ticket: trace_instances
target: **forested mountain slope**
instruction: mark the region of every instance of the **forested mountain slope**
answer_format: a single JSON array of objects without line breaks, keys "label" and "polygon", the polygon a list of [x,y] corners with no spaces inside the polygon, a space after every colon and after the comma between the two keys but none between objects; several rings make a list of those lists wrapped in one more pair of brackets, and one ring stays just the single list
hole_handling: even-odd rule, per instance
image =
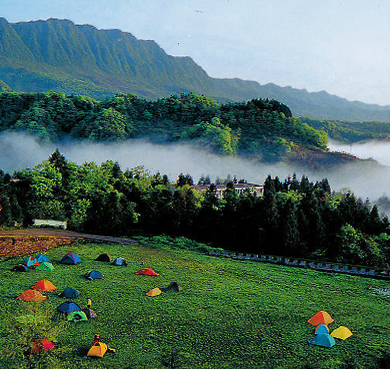
[{"label": "forested mountain slope", "polygon": [[94,141],[121,141],[133,138],[147,138],[154,142],[167,144],[175,142],[188,143],[224,156],[244,155],[263,162],[274,162],[281,161],[298,163],[315,169],[358,159],[347,154],[327,152],[327,134],[308,125],[298,118],[293,117],[289,107],[274,100],[253,99],[244,103],[233,103],[219,104],[213,99],[194,94],[174,95],[163,99],[149,100],[140,98],[135,95],[118,95],[112,98],[99,101],[81,95],[66,95],[54,92],[44,93],[26,93],[4,92],[0,94],[0,131],[24,131],[36,136],[41,141],[58,142],[66,138],[70,138]]},{"label": "forested mountain slope", "polygon": [[234,101],[240,102],[256,98],[264,98],[275,99],[289,106],[295,116],[348,120],[369,120],[390,121],[390,107],[383,107],[348,101],[325,92],[313,93],[288,87],[281,87],[271,84],[261,85],[256,82],[237,79],[217,79],[209,77],[206,72],[189,57],[175,57],[168,55],[153,41],[138,40],[132,34],[116,30],[99,30],[89,25],[76,25],[68,20],[49,19],[45,21],[10,23],[4,18],[0,18],[0,71],[1,89],[11,87],[14,91],[35,92],[53,90],[58,92],[80,94],[99,99],[110,97],[118,93],[133,93],[139,96],[153,99],[183,93],[193,92],[213,97],[221,102]]}]

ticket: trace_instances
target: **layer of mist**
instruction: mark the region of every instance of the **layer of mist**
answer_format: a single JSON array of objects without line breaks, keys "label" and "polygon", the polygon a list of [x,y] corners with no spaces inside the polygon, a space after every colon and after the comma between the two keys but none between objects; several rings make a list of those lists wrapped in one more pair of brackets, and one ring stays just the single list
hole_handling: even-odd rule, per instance
[{"label": "layer of mist", "polygon": [[[0,169],[9,173],[29,167],[33,167],[49,157],[57,147],[67,159],[80,165],[86,162],[94,162],[99,165],[106,160],[111,160],[120,164],[122,170],[142,165],[152,173],[159,172],[167,175],[171,181],[175,181],[179,173],[190,174],[196,183],[202,175],[210,175],[212,180],[225,178],[229,175],[245,179],[249,182],[258,183],[263,183],[267,175],[276,176],[283,180],[295,172],[299,179],[304,174],[308,176],[310,181],[314,182],[327,177],[334,191],[349,190],[359,197],[374,200],[386,194],[387,189],[390,182],[390,167],[370,161],[344,165],[332,170],[326,170],[314,172],[301,167],[287,166],[283,164],[267,165],[247,159],[234,157],[221,157],[186,144],[157,145],[144,140],[131,140],[119,143],[91,143],[75,141],[70,141],[60,144],[39,144],[32,136],[22,133],[1,133],[0,138]],[[390,157],[386,161],[385,152],[390,149],[390,143],[386,145],[379,142],[377,152],[373,141],[365,144],[353,145],[352,153],[357,156],[375,158],[379,163],[390,164]],[[351,145],[343,145],[333,142],[329,144],[331,150],[350,152]]]}]

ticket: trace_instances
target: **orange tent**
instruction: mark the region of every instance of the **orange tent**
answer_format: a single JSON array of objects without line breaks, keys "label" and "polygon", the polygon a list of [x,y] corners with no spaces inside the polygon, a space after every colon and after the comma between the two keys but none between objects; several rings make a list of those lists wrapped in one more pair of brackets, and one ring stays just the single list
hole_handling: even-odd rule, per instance
[{"label": "orange tent", "polygon": [[33,353],[44,352],[54,348],[54,344],[46,338],[42,338],[44,339],[37,339],[33,341],[33,344],[31,348],[31,353]]},{"label": "orange tent", "polygon": [[30,289],[25,291],[20,295],[19,295],[16,299],[24,301],[31,301],[35,302],[39,301],[43,301],[47,299],[47,297],[43,295],[38,291]]},{"label": "orange tent", "polygon": [[334,320],[330,315],[330,314],[325,311],[320,311],[313,316],[313,317],[308,320],[308,323],[313,324],[311,325],[317,326],[323,324],[327,325],[333,322]]},{"label": "orange tent", "polygon": [[154,276],[158,276],[160,275],[153,270],[154,269],[149,268],[146,268],[142,269],[136,272],[138,274]]},{"label": "orange tent", "polygon": [[33,286],[30,288],[32,289],[40,291],[53,291],[58,288],[51,282],[47,280],[44,279],[39,281]]},{"label": "orange tent", "polygon": [[154,288],[145,294],[148,296],[152,296],[150,297],[156,296],[162,294],[162,292],[160,288],[156,287],[157,288]]}]

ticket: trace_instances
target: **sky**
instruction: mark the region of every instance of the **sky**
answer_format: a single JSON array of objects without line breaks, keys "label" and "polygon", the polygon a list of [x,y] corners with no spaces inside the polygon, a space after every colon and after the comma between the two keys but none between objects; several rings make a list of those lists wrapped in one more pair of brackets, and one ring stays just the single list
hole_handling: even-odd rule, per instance
[{"label": "sky", "polygon": [[177,56],[189,56],[213,78],[237,78],[256,81],[262,84],[271,83],[310,91],[325,91],[347,99],[382,105],[390,105],[390,0],[226,0],[5,0],[1,0],[0,15],[10,23],[52,18],[68,19],[77,24],[90,24],[99,29],[118,29],[132,34],[139,39],[153,40],[169,54]]}]

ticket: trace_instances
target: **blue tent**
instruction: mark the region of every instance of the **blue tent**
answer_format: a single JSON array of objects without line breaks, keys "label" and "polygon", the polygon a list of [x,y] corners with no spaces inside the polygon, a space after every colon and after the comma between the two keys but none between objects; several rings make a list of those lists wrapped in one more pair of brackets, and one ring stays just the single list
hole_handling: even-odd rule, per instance
[{"label": "blue tent", "polygon": [[75,311],[81,311],[81,308],[76,304],[72,302],[67,302],[63,303],[55,309],[60,312],[69,314],[70,312]]},{"label": "blue tent", "polygon": [[330,348],[335,345],[335,341],[333,337],[331,335],[323,333],[321,333],[317,335],[312,339],[307,341],[310,343],[321,346]]},{"label": "blue tent", "polygon": [[65,264],[76,264],[81,263],[81,260],[78,255],[72,252],[67,254],[61,259],[60,263]]},{"label": "blue tent", "polygon": [[71,288],[67,287],[61,294],[58,295],[61,297],[70,298],[74,298],[78,297],[80,293],[75,288]]},{"label": "blue tent", "polygon": [[39,265],[39,263],[35,257],[31,256],[29,257],[28,257],[23,260],[23,264],[28,267]]},{"label": "blue tent", "polygon": [[328,325],[322,324],[320,325],[315,329],[315,333],[316,335],[319,334],[323,333],[324,334],[329,334],[329,330],[327,326]]},{"label": "blue tent", "polygon": [[95,270],[93,270],[91,271],[85,275],[85,278],[90,279],[103,279],[103,275],[99,272]]},{"label": "blue tent", "polygon": [[40,263],[47,262],[51,262],[51,260],[45,255],[41,254],[37,254],[36,257],[37,261]]},{"label": "blue tent", "polygon": [[116,266],[127,266],[128,264],[126,260],[120,257],[119,257],[115,259],[112,264]]}]

